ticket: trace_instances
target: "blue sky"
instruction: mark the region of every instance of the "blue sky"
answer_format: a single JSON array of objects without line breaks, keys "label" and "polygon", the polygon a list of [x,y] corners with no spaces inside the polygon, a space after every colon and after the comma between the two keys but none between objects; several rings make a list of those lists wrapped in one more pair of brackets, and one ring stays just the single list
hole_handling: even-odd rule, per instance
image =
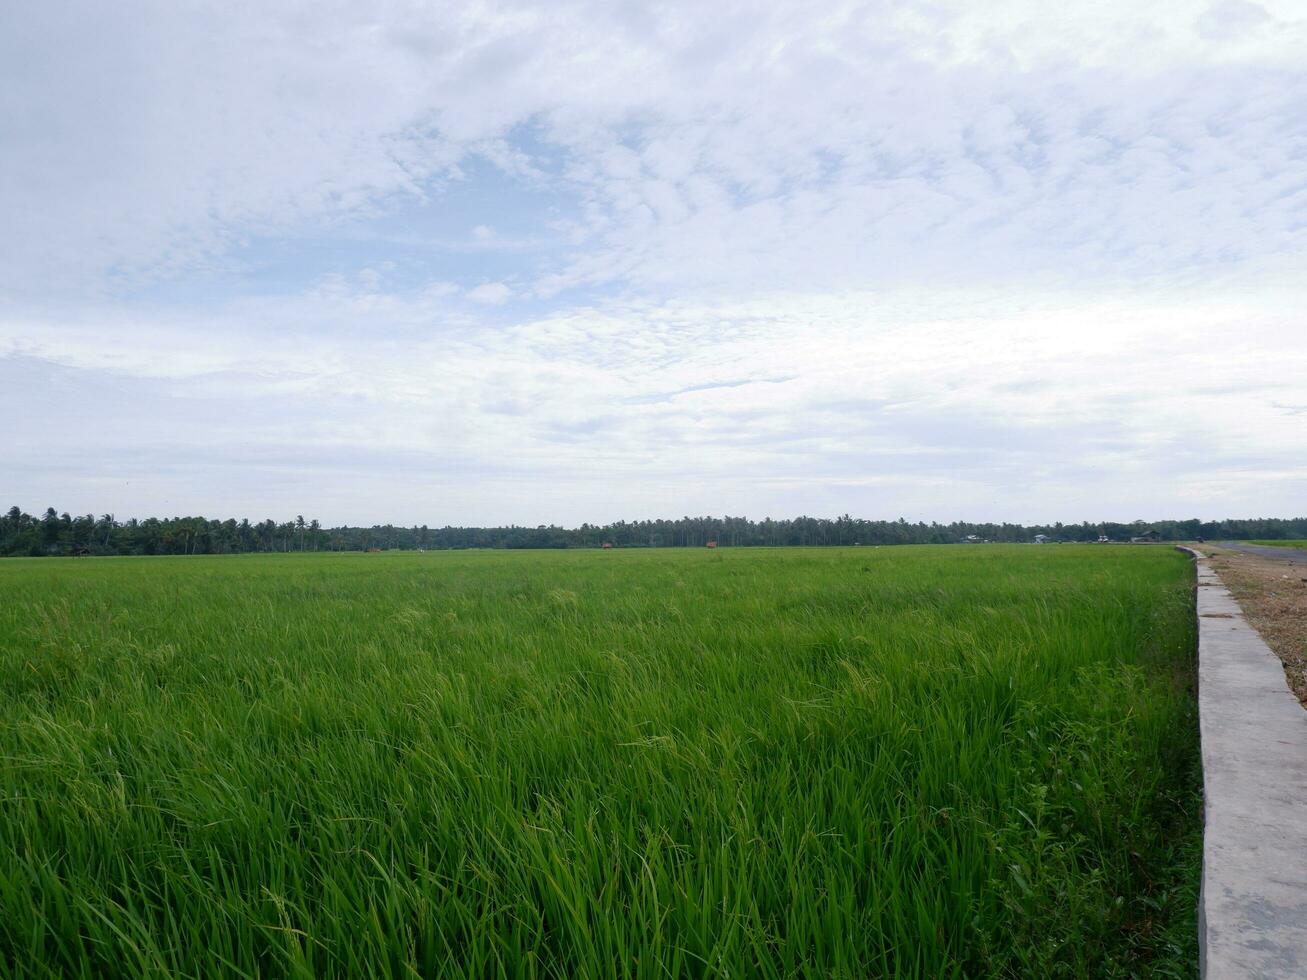
[{"label": "blue sky", "polygon": [[315,515],[328,522],[541,523],[709,513],[1028,520],[1299,514],[1307,497],[1307,67],[1307,14],[1288,0],[1085,4],[1050,15],[1040,2],[772,4],[459,3],[10,5],[0,25],[0,406],[14,423],[0,433],[0,499],[26,508],[145,514]]}]

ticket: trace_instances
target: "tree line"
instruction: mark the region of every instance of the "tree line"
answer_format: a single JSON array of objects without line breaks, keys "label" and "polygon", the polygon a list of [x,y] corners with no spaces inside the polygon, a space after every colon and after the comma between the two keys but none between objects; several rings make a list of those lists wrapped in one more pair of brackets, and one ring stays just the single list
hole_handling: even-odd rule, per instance
[{"label": "tree line", "polygon": [[297,518],[283,522],[183,517],[117,520],[112,514],[74,516],[51,508],[37,518],[14,507],[0,518],[0,556],[229,554],[259,552],[341,551],[492,548],[499,549],[633,547],[701,547],[713,541],[720,547],[777,546],[875,545],[954,543],[967,540],[1016,543],[1034,541],[1038,534],[1052,541],[1091,542],[1105,536],[1112,540],[1127,540],[1152,529],[1162,540],[1227,539],[1307,539],[1307,518],[1204,521],[1198,519],[1039,525],[956,522],[949,523],[872,520],[851,517],[752,520],[742,517],[690,517],[562,527],[557,525],[486,527],[442,527],[385,525],[324,527],[317,519]]}]

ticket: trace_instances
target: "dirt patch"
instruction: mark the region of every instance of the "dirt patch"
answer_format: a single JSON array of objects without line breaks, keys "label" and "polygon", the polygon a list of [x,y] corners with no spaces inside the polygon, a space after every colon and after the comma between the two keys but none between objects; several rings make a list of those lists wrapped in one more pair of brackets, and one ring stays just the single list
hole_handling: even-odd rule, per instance
[{"label": "dirt patch", "polygon": [[1307,708],[1307,582],[1301,566],[1269,558],[1209,546],[1199,546],[1209,556],[1211,565],[1237,600],[1247,619],[1282,660],[1290,687]]}]

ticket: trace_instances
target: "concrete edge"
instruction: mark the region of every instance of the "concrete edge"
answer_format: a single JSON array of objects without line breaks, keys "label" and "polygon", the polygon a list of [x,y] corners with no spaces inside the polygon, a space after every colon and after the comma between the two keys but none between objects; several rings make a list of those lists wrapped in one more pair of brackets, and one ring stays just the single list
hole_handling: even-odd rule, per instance
[{"label": "concrete edge", "polygon": [[1177,546],[1194,557],[1196,566],[1195,604],[1198,623],[1198,693],[1204,790],[1204,844],[1198,915],[1200,975],[1216,979],[1307,977],[1307,714],[1291,692],[1280,660],[1245,619],[1241,609],[1199,550]]}]

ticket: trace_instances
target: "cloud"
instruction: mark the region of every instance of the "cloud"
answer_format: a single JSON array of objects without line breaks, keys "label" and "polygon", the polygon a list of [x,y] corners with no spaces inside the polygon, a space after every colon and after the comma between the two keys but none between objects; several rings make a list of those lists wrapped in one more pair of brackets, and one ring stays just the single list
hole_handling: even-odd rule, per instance
[{"label": "cloud", "polygon": [[1034,3],[929,5],[857,4],[814,18],[808,5],[672,5],[650,12],[590,3],[457,5],[439,13],[396,3],[231,8],[218,17],[161,3],[118,9],[35,6],[9,12],[0,49],[14,82],[0,112],[5,131],[1,268],[11,293],[122,289],[204,268],[253,235],[274,235],[316,222],[353,222],[467,194],[471,160],[491,162],[489,181],[555,187],[567,206],[548,219],[570,224],[575,247],[534,269],[542,291],[614,281],[649,288],[846,287],[936,277],[1169,274],[1301,248],[1302,162],[1284,150],[1303,137],[1302,15],[1280,3],[1276,30],[1258,41],[1247,40],[1262,7],[1232,0],[1217,5],[1178,3],[1153,11],[1115,2],[1048,16]]},{"label": "cloud", "polygon": [[[352,331],[322,330],[315,317],[292,331],[248,326],[278,314],[244,304],[201,350],[171,325],[159,325],[149,349],[123,355],[76,324],[2,325],[0,349],[26,347],[3,385],[11,416],[22,406],[43,425],[8,433],[10,458],[43,459],[41,488],[127,513],[134,498],[161,507],[177,499],[196,501],[191,510],[226,511],[228,500],[257,501],[271,474],[294,489],[282,495],[331,520],[371,521],[379,499],[401,520],[589,520],[689,510],[841,511],[930,517],[967,513],[1026,520],[1166,512],[1177,498],[1212,512],[1239,511],[1250,481],[1270,510],[1290,508],[1307,481],[1307,434],[1283,409],[1307,363],[1292,314],[1307,305],[1221,305],[1208,296],[1135,295],[1128,301],[1063,303],[1057,296],[1032,299],[1022,312],[991,307],[983,320],[957,316],[975,305],[968,297],[824,293],[718,305],[621,303],[495,325],[469,323],[456,332],[378,345],[375,325],[423,320],[422,298],[376,310],[348,305],[335,313]],[[166,476],[167,493],[148,490],[151,459]],[[1193,499],[1194,484],[1214,488],[1206,498]]]},{"label": "cloud", "polygon": [[1307,245],[1307,73],[1301,61],[1307,21],[1292,0],[1078,5],[1056,13],[1033,1],[806,4],[457,3],[438,8],[396,3],[233,6],[212,14],[168,4],[30,6],[0,14],[0,54],[11,82],[0,96],[0,374],[6,410],[37,422],[0,435],[20,503],[146,511],[155,507],[262,512],[265,499],[339,520],[578,520],[685,511],[838,512],[1028,519],[1169,512],[1178,498],[1214,513],[1292,509],[1306,485],[1293,379],[1303,371],[1301,268]]},{"label": "cloud", "polygon": [[1221,0],[1209,7],[1199,18],[1196,24],[1198,35],[1210,41],[1219,41],[1242,37],[1272,22],[1272,18],[1262,6],[1245,0]]},{"label": "cloud", "polygon": [[488,305],[502,305],[511,297],[512,291],[509,286],[501,282],[493,282],[491,283],[484,283],[468,291],[466,297],[473,302]]}]

